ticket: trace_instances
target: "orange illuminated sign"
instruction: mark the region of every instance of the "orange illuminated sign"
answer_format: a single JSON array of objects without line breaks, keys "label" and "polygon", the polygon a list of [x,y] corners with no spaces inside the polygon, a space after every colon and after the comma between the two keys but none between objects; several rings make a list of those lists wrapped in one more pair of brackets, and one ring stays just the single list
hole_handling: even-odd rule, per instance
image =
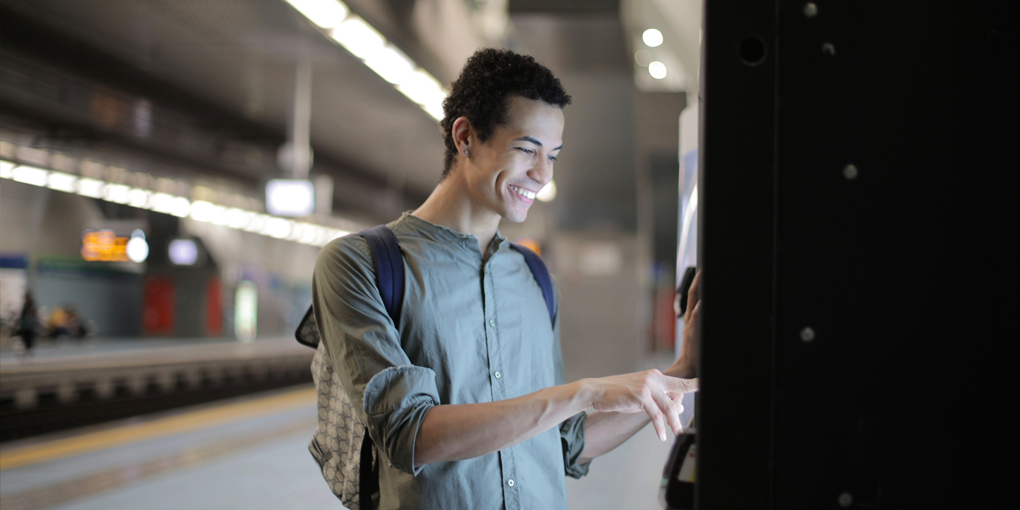
[{"label": "orange illuminated sign", "polygon": [[128,261],[127,248],[127,244],[130,238],[126,237],[117,237],[112,230],[86,231],[82,239],[82,247],[81,254],[84,259],[90,261]]}]

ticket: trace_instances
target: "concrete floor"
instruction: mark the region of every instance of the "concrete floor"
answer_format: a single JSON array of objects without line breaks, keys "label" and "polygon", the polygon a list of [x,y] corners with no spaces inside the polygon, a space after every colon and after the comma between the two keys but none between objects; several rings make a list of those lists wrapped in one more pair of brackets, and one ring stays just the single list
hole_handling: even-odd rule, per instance
[{"label": "concrete floor", "polygon": [[[279,391],[17,442],[0,446],[0,506],[5,510],[56,509],[70,510],[103,509],[161,510],[172,509],[216,510],[230,508],[267,509],[343,508],[326,486],[306,446],[315,424],[314,392],[306,387]],[[631,509],[658,509],[658,486],[670,443],[659,442],[650,426],[615,451],[593,462],[590,474],[581,480],[566,480],[570,510]]]}]

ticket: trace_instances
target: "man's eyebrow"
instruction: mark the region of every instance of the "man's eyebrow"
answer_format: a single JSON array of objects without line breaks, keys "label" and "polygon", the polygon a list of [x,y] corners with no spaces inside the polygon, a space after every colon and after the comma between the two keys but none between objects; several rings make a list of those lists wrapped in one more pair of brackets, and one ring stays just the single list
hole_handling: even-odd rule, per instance
[{"label": "man's eyebrow", "polygon": [[[533,137],[529,136],[523,136],[512,140],[515,141],[524,141],[529,142],[541,147],[543,144],[538,140]],[[561,145],[551,150],[560,150],[563,146],[561,143]]]}]

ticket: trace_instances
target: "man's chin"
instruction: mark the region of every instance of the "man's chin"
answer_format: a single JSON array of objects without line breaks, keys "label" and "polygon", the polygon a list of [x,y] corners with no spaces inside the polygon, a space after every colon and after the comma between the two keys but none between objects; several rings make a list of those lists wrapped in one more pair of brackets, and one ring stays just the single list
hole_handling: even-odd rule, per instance
[{"label": "man's chin", "polygon": [[521,223],[526,220],[528,210],[526,210],[522,212],[516,211],[508,211],[501,215],[504,220],[515,223]]}]

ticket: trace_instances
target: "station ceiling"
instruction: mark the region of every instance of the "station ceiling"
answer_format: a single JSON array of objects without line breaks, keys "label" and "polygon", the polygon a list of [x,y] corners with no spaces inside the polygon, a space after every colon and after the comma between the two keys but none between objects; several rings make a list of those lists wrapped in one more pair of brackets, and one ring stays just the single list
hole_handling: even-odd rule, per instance
[{"label": "station ceiling", "polygon": [[440,177],[443,147],[436,121],[354,57],[314,28],[309,21],[281,0],[89,0],[3,0],[2,5],[126,63],[151,76],[218,105],[226,113],[257,124],[281,135],[286,132],[291,107],[295,62],[307,58],[313,69],[311,130],[312,145],[320,159],[333,162],[343,170],[365,175],[412,196],[425,197]]}]

